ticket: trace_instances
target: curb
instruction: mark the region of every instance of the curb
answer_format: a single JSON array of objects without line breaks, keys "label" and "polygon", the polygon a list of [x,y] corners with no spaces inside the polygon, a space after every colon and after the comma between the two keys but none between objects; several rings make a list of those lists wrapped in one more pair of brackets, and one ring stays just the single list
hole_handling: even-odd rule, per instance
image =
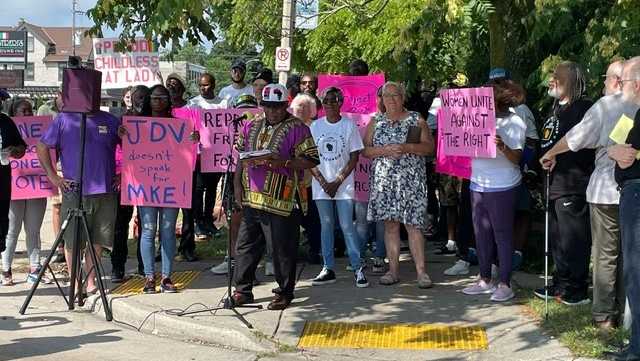
[{"label": "curb", "polygon": [[[206,325],[202,323],[192,321],[188,318],[183,318],[167,314],[167,310],[153,309],[140,302],[134,300],[129,297],[114,296],[108,295],[107,297],[111,306],[114,322],[126,325],[142,333],[158,336],[163,336],[184,341],[192,341],[212,344],[244,351],[251,351],[260,353],[273,352],[274,348],[263,345],[250,332],[244,332],[234,329],[217,326],[213,323]],[[92,312],[96,317],[104,318],[104,312],[99,294],[88,297],[83,309]]]}]

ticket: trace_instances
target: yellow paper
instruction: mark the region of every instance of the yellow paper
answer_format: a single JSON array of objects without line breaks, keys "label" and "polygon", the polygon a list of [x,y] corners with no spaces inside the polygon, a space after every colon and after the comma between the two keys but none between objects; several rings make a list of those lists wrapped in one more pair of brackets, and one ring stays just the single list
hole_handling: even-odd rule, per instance
[{"label": "yellow paper", "polygon": [[[609,138],[618,144],[625,144],[629,134],[634,125],[634,120],[623,114],[618,121],[616,125],[610,134]],[[638,152],[635,159],[640,159],[640,152]]]}]

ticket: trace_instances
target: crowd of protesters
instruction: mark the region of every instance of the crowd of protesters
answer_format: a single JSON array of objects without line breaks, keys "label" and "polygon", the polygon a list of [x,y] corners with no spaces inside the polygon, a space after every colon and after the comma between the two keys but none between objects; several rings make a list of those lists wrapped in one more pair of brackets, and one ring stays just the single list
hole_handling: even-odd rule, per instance
[{"label": "crowd of protesters", "polygon": [[[265,258],[265,275],[274,275],[278,285],[268,309],[284,309],[293,301],[300,228],[307,238],[307,261],[323,267],[311,283],[317,287],[337,281],[335,256],[347,255],[356,288],[370,286],[364,270],[380,275],[379,284],[387,286],[400,282],[399,259],[402,242],[407,240],[415,266],[417,287],[433,287],[426,269],[424,240],[438,231],[443,244],[438,253],[456,253],[456,263],[444,272],[446,276],[468,275],[471,265],[480,265],[477,282],[461,290],[466,295],[487,295],[493,302],[506,302],[514,297],[511,274],[520,267],[531,222],[535,193],[548,194],[553,278],[551,287],[534,290],[537,297],[548,295],[569,306],[592,303],[593,323],[604,330],[618,327],[627,304],[634,320],[640,320],[640,268],[632,259],[640,250],[640,165],[637,161],[640,147],[640,58],[612,62],[605,75],[601,99],[588,99],[586,74],[579,64],[564,61],[556,66],[549,81],[548,96],[553,99],[552,105],[537,122],[527,104],[523,87],[504,69],[492,69],[483,85],[493,89],[496,115],[496,157],[472,159],[470,180],[434,173],[439,98],[421,83],[419,95],[409,97],[403,84],[389,81],[377,90],[377,109],[362,137],[354,120],[340,112],[345,99],[341,88],[331,87],[318,91],[318,75],[310,73],[290,77],[286,87],[274,83],[272,70],[261,68],[248,79],[244,61],[233,61],[230,71],[232,84],[215,93],[216,77],[206,73],[199,78],[199,95],[185,100],[186,82],[177,74],[168,75],[165,84],[132,87],[125,91],[126,116],[174,117],[193,120],[193,132],[186,146],[197,150],[193,170],[192,208],[129,207],[120,203],[118,193],[122,137],[128,133],[118,118],[104,111],[88,115],[87,130],[89,151],[82,196],[78,194],[79,123],[75,114],[62,112],[61,96],[36,112],[55,116],[36,148],[40,161],[52,184],[61,189],[61,199],[51,199],[55,232],[59,231],[60,219],[83,195],[95,250],[112,249],[112,282],[124,281],[130,223],[136,212],[138,272],[146,278],[144,292],[156,293],[155,262],[162,261],[160,291],[177,292],[171,278],[173,261],[197,261],[195,239],[211,237],[219,232],[214,223],[214,208],[220,185],[231,188],[235,200],[231,212],[231,246],[224,261],[210,270],[222,276],[232,268],[235,290],[229,299],[237,305],[254,302],[252,291],[259,262]],[[24,225],[30,265],[27,281],[34,283],[40,270],[40,231],[48,199],[11,201],[9,159],[23,157],[26,146],[10,117],[34,115],[30,99],[14,98],[0,120],[1,137],[0,247],[2,251],[2,285],[13,285],[11,266],[19,232]],[[202,172],[199,143],[199,110],[259,107],[263,110],[242,125],[235,146],[239,151],[269,150],[269,156],[241,162],[232,176]],[[354,171],[361,156],[371,159],[369,199],[365,202],[355,200]],[[634,125],[625,144],[617,144],[608,136],[623,116],[633,119]],[[640,322],[633,322],[630,355],[640,355]],[[368,64],[358,59],[350,65],[350,76],[369,74]],[[70,252],[76,237],[66,236],[58,259],[71,260]],[[471,87],[466,76],[458,73],[446,87]],[[87,292],[97,292],[93,274],[88,274]],[[178,212],[183,212],[179,247],[176,236]],[[60,164],[53,164],[50,150],[56,151]],[[86,257],[86,271],[91,272],[91,258]],[[587,290],[593,285],[592,300]],[[155,241],[159,230],[159,248]]]}]

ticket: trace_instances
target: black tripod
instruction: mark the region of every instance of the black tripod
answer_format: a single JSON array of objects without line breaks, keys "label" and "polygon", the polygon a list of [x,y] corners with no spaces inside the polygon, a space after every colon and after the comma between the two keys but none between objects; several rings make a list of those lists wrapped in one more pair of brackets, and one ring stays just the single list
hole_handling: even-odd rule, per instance
[{"label": "black tripod", "polygon": [[[88,270],[89,275],[94,269],[95,271],[102,303],[107,321],[112,321],[112,314],[111,309],[106,297],[105,288],[102,279],[102,273],[99,259],[94,250],[87,223],[86,212],[83,207],[83,181],[86,134],[86,114],[82,112],[80,127],[80,143],[81,145],[79,163],[79,177],[78,186],[73,189],[73,192],[77,192],[76,208],[70,209],[56,238],[50,252],[41,268],[36,281],[33,285],[19,312],[23,316],[29,304],[47,269],[51,272],[58,288],[68,306],[69,311],[74,309],[74,303],[77,297],[79,307],[84,305],[84,300],[82,290],[84,282],[81,264],[82,259],[80,245],[81,237],[83,233],[87,242],[87,249],[90,257],[94,264],[93,269]],[[53,272],[50,267],[50,262],[62,240],[64,235],[68,228],[69,223],[73,218],[75,221],[75,241],[73,246],[70,275],[70,285],[68,299],[65,295]],[[75,290],[76,282],[79,284],[79,289]]]},{"label": "black tripod", "polygon": [[[223,186],[223,196],[225,213],[228,226],[227,239],[227,251],[229,258],[227,265],[227,287],[226,296],[221,307],[210,308],[194,311],[176,313],[177,316],[182,316],[200,313],[209,312],[220,310],[229,310],[233,311],[236,317],[250,329],[253,329],[252,324],[246,320],[246,318],[235,309],[238,308],[263,309],[263,305],[235,305],[232,298],[232,284],[233,270],[230,256],[231,254],[232,213],[234,210],[234,196],[231,185],[233,181],[234,173],[230,171],[233,164],[233,153],[231,149],[227,158],[227,168],[225,174]],[[235,133],[237,133],[237,127],[240,119],[236,119],[234,122]],[[234,139],[232,136],[228,139]],[[230,148],[232,147],[230,142]]]}]

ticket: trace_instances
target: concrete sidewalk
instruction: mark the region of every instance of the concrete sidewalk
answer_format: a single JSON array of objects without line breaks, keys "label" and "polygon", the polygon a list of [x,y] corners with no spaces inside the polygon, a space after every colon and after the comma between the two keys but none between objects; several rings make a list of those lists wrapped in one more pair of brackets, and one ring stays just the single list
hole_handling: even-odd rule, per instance
[{"label": "concrete sidewalk", "polygon": [[[267,357],[271,355],[279,360],[305,358],[336,360],[364,359],[369,360],[568,360],[572,359],[571,353],[556,340],[544,334],[517,300],[503,304],[492,303],[487,296],[466,296],[461,293],[462,288],[473,281],[473,277],[444,277],[441,271],[453,264],[456,258],[449,256],[437,256],[427,251],[427,270],[434,282],[433,289],[423,290],[417,289],[413,264],[409,259],[402,262],[401,283],[393,286],[378,286],[378,276],[368,274],[371,287],[361,290],[354,286],[352,273],[345,271],[346,258],[337,259],[338,283],[314,288],[310,281],[320,270],[319,266],[299,265],[300,276],[296,291],[296,298],[290,308],[281,312],[265,310],[272,296],[271,289],[276,286],[271,277],[265,277],[261,268],[258,272],[261,284],[254,289],[256,302],[265,306],[263,310],[238,309],[255,328],[249,331],[228,309],[181,317],[175,316],[173,312],[220,306],[226,291],[226,278],[213,275],[208,269],[212,262],[176,263],[176,270],[202,270],[200,276],[192,282],[186,290],[177,294],[165,294],[122,296],[109,296],[116,322],[149,334],[255,352]],[[388,323],[439,323],[449,325],[479,325],[486,328],[489,341],[489,349],[481,352],[376,350],[370,349],[319,349],[297,350],[296,346],[306,321],[332,321]],[[61,297],[52,297],[58,292],[53,285],[41,285],[27,314],[67,310]],[[0,287],[0,297],[26,297],[28,288],[25,283],[10,287]],[[542,279],[534,275],[516,274],[514,283],[529,287],[538,286]],[[99,297],[92,296],[85,307],[93,312],[98,319],[104,318]],[[136,260],[130,257],[127,267],[132,273],[136,267]],[[109,259],[103,259],[106,275],[110,274]],[[26,275],[17,273],[14,278],[22,281]],[[23,257],[17,256],[16,264],[24,262]],[[477,275],[477,268],[472,267],[470,275]],[[48,238],[43,236],[43,250],[47,244]],[[106,282],[111,289],[117,286]]]}]

